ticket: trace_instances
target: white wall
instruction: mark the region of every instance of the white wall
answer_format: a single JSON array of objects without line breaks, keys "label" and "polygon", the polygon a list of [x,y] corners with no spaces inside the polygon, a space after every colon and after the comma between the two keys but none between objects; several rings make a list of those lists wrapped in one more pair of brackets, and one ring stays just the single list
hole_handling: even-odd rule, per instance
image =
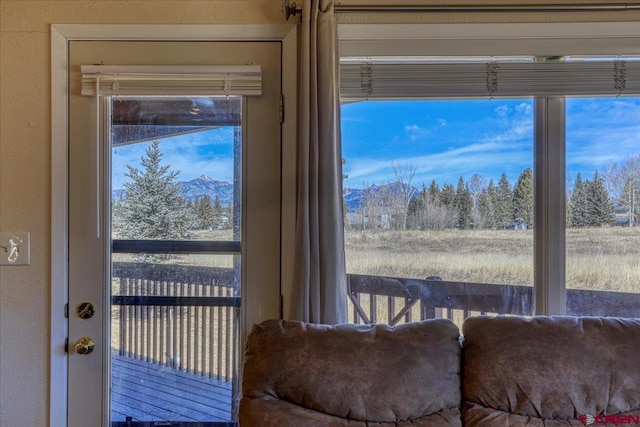
[{"label": "white wall", "polygon": [[[51,171],[50,24],[275,24],[285,23],[280,11],[281,0],[210,0],[206,1],[174,0],[154,1],[150,0],[74,1],[48,0],[0,0],[0,231],[30,231],[32,238],[31,266],[0,267],[0,427],[33,427],[46,426],[48,422],[49,358],[50,351],[49,328],[50,318],[50,255]],[[340,18],[340,22],[443,22],[493,22],[640,21],[640,11],[627,12],[599,12],[566,14],[535,13],[483,14],[376,15],[372,17],[347,15]],[[495,1],[476,0],[474,4],[495,4]],[[452,1],[441,0],[429,4],[456,4]],[[343,3],[359,3],[354,0]]]}]

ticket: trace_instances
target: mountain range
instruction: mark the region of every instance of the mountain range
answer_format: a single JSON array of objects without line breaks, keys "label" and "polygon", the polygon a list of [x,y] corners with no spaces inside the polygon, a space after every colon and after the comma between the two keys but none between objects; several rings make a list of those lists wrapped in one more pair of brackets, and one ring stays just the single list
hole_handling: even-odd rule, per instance
[{"label": "mountain range", "polygon": [[[186,200],[191,200],[208,195],[213,202],[217,196],[224,207],[233,202],[233,185],[226,181],[221,181],[215,180],[203,174],[199,177],[191,180],[181,182],[183,195]],[[375,184],[364,189],[344,188],[344,200],[349,212],[354,212],[362,206],[368,197],[385,193],[400,194],[406,189],[407,184],[403,184],[399,182],[379,185]],[[119,189],[112,192],[112,197],[117,200],[127,192],[123,189]],[[410,187],[409,191],[413,195],[418,194],[418,190],[414,187]]]},{"label": "mountain range", "polygon": [[[226,181],[221,181],[215,180],[205,175],[201,175],[200,177],[190,180],[181,182],[183,195],[186,200],[191,200],[202,197],[208,194],[213,202],[217,196],[223,206],[227,206],[233,202],[233,185]],[[118,189],[112,191],[112,196],[114,200],[121,198],[126,193],[126,189]]]},{"label": "mountain range", "polygon": [[380,185],[374,184],[364,189],[344,188],[344,193],[343,198],[349,212],[354,212],[363,206],[366,200],[371,197],[379,196],[385,194],[398,195],[409,193],[411,198],[420,193],[419,190],[412,186],[396,181],[396,182]]}]

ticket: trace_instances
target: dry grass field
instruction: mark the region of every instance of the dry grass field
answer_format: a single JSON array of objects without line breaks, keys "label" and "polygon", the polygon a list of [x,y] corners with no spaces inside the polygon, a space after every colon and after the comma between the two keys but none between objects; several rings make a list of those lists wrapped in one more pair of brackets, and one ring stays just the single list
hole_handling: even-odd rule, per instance
[{"label": "dry grass field", "polygon": [[[348,230],[345,236],[345,245],[348,273],[394,277],[423,278],[430,276],[438,276],[447,281],[457,281],[531,286],[533,282],[533,232],[510,230],[455,230],[433,231]],[[164,363],[167,358],[171,358],[169,342],[181,342],[180,360],[186,361],[187,347],[190,351],[189,362],[194,371],[229,376],[228,359],[233,356],[229,353],[235,327],[228,328],[229,316],[222,316],[220,308],[212,309],[195,308],[172,327],[167,322],[171,316],[131,315],[125,330],[120,329],[120,311],[113,311],[112,336],[113,351],[120,349],[122,337],[126,342],[148,342],[142,347],[128,350],[145,357],[153,341],[157,347],[150,351]],[[614,228],[572,229],[567,230],[567,282],[569,288],[640,293],[640,228]],[[405,303],[402,298],[398,299],[392,313],[386,296],[375,299],[363,297],[362,307],[370,318],[375,310],[377,322],[388,322]],[[219,267],[233,267],[233,256],[190,255],[173,258],[170,263],[176,264]],[[231,240],[232,236],[230,230],[198,231],[195,240]],[[464,319],[464,310],[453,310],[449,314],[445,310],[438,315],[449,315],[459,327]],[[133,261],[133,256],[128,254],[114,254],[114,261]],[[415,305],[411,311],[413,320],[420,319],[419,305]],[[349,319],[354,319],[353,306],[348,303]],[[203,330],[218,331],[211,336],[203,335]],[[214,355],[215,359],[201,358],[204,353]],[[183,344],[182,335],[190,337]],[[232,333],[221,340],[222,335]]]},{"label": "dry grass field", "polygon": [[[432,231],[348,230],[345,236],[345,245],[348,273],[396,277],[423,278],[430,276],[440,276],[443,280],[516,285],[533,285],[533,231],[499,230],[454,230]],[[640,227],[630,228],[613,227],[605,228],[567,229],[567,286],[571,288],[639,293],[640,289]]]},{"label": "dry grass field", "polygon": [[[345,247],[348,273],[395,277],[424,278],[431,276],[440,276],[443,280],[516,285],[533,285],[533,230],[441,230],[436,231],[348,230],[345,234]],[[640,293],[640,228],[612,227],[604,228],[567,229],[567,287],[577,289],[603,290]],[[233,255],[193,255],[177,257],[171,263],[230,268],[234,265]],[[232,230],[197,231],[194,240],[232,240]],[[114,261],[129,261],[133,258],[127,254],[114,254]]]}]

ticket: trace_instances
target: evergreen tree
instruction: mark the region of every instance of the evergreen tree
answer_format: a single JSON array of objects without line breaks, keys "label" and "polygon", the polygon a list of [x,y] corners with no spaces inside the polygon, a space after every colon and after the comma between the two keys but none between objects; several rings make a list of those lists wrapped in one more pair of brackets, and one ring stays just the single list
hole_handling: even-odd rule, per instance
[{"label": "evergreen tree", "polygon": [[207,194],[200,198],[201,199],[196,199],[194,203],[195,205],[195,212],[197,220],[197,225],[198,229],[210,229],[213,224],[213,219],[214,212],[213,207],[210,196]]},{"label": "evergreen tree", "polygon": [[588,183],[587,190],[587,201],[588,223],[589,226],[600,226],[613,224],[614,218],[614,208],[604,184],[603,180],[599,175],[597,169],[594,174],[593,181]]},{"label": "evergreen tree", "polygon": [[458,181],[454,203],[458,214],[458,220],[457,225],[462,229],[466,229],[470,227],[473,202],[468,184],[465,184],[463,177],[461,176]]},{"label": "evergreen tree", "polygon": [[478,197],[478,217],[479,219],[476,228],[489,229],[494,228],[495,221],[494,214],[494,210],[495,188],[492,181],[490,181],[489,186],[481,191]]},{"label": "evergreen tree", "polygon": [[498,228],[497,215],[498,197],[498,193],[497,188],[494,183],[492,178],[488,185],[487,190],[489,198],[491,202],[491,216],[492,220],[491,224],[491,228],[495,229]]},{"label": "evergreen tree", "polygon": [[451,208],[455,207],[455,199],[456,191],[452,184],[445,184],[442,189],[440,193],[440,203],[445,206]]},{"label": "evergreen tree", "polygon": [[128,172],[126,176],[132,180],[124,184],[126,193],[114,215],[114,225],[117,229],[120,236],[125,239],[154,239],[158,240],[187,239],[192,235],[189,230],[194,224],[194,217],[188,209],[181,192],[181,186],[177,179],[179,171],[169,171],[169,166],[160,166],[162,155],[159,149],[159,143],[156,139],[146,150],[146,156],[141,157],[142,171],[127,164]]},{"label": "evergreen tree", "polygon": [[423,225],[420,220],[425,207],[425,203],[427,198],[427,191],[426,187],[423,182],[423,187],[421,192],[417,195],[411,198],[407,211],[407,229],[421,229]]},{"label": "evergreen tree", "polygon": [[572,227],[584,227],[588,225],[587,187],[583,181],[580,173],[578,172],[570,200],[570,223]]},{"label": "evergreen tree", "polygon": [[503,173],[500,178],[496,192],[496,197],[495,212],[496,224],[498,228],[506,229],[512,226],[514,222],[513,195],[510,184],[505,173]]},{"label": "evergreen tree", "polygon": [[214,228],[223,228],[224,226],[223,221],[224,213],[222,205],[218,195],[216,195],[212,207],[212,224]]},{"label": "evergreen tree", "polygon": [[454,208],[445,206],[440,202],[439,189],[434,180],[428,189],[423,184],[423,187],[419,195],[413,198],[410,204],[411,216],[411,221],[407,224],[414,229],[431,230],[440,230],[448,228],[453,228],[457,223],[457,215]]},{"label": "evergreen tree", "polygon": [[188,209],[192,214],[192,215],[196,215],[196,212],[197,198],[195,199],[189,199],[186,203],[186,205]]},{"label": "evergreen tree", "polygon": [[427,191],[428,195],[428,199],[430,203],[435,204],[439,204],[440,202],[441,195],[440,193],[440,189],[434,178],[431,183]]},{"label": "evergreen tree", "polygon": [[534,215],[533,211],[534,203],[534,189],[533,170],[530,168],[526,168],[520,175],[513,192],[513,196],[514,216],[516,221],[525,225],[529,229],[533,227],[533,219]]}]

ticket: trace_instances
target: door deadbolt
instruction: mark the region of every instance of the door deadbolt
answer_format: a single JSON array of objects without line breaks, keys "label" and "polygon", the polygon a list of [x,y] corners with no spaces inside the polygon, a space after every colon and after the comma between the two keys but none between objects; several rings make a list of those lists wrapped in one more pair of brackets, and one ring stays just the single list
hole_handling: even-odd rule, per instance
[{"label": "door deadbolt", "polygon": [[94,316],[95,310],[94,305],[89,302],[81,302],[77,307],[77,313],[80,318],[84,319],[88,319]]},{"label": "door deadbolt", "polygon": [[78,354],[85,355],[90,354],[93,350],[95,346],[94,342],[91,338],[87,337],[82,337],[77,341],[75,345],[75,349]]}]

